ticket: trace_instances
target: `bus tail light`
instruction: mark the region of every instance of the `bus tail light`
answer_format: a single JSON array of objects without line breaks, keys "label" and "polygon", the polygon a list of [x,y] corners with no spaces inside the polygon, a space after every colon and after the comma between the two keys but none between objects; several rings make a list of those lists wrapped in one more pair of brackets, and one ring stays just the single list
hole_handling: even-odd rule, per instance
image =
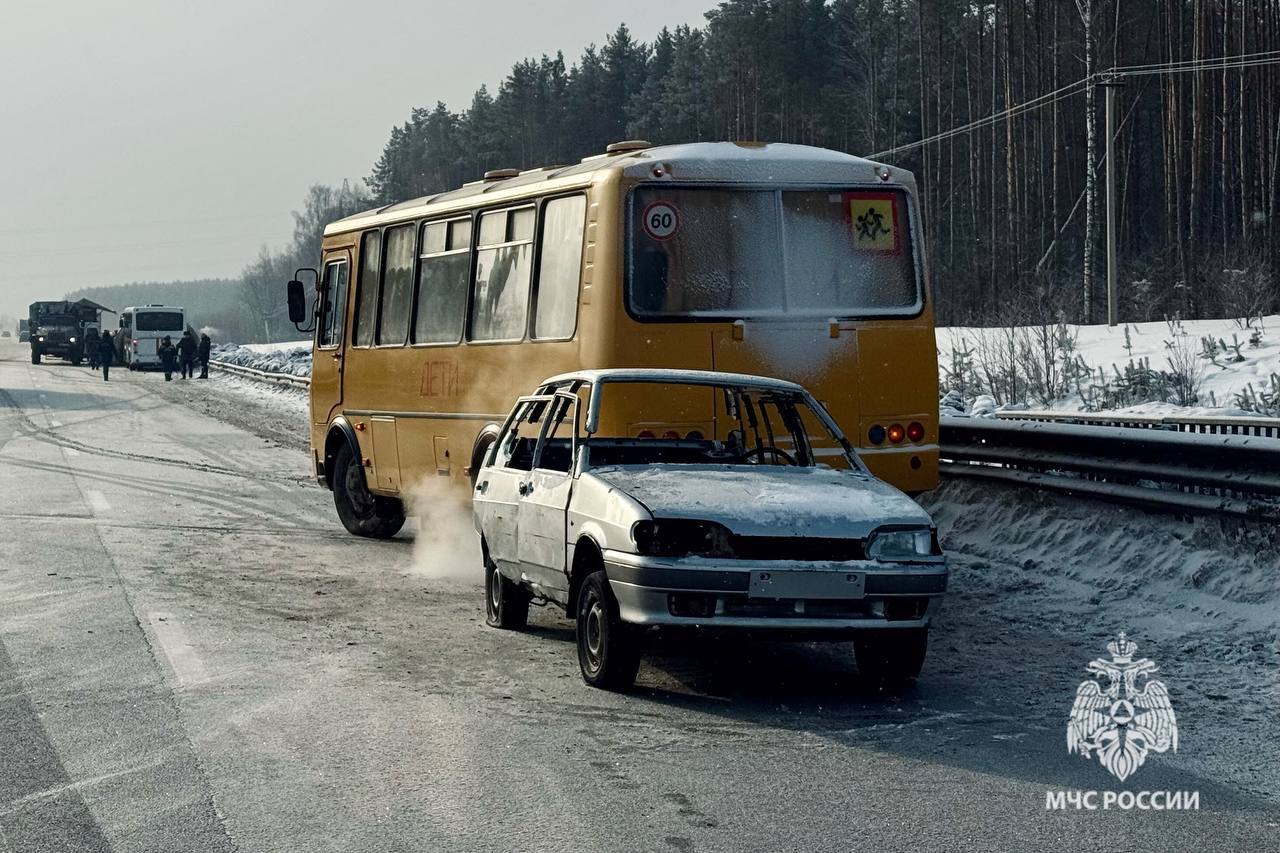
[{"label": "bus tail light", "polygon": [[924,439],[925,433],[924,426],[918,422],[911,422],[907,428],[907,437],[911,442],[918,443]]},{"label": "bus tail light", "polygon": [[896,444],[902,443],[906,436],[906,431],[901,424],[893,424],[888,429],[887,433],[888,439],[891,443]]},{"label": "bus tail light", "polygon": [[135,339],[131,341],[132,346],[132,350],[137,353],[139,346],[139,340]]},{"label": "bus tail light", "polygon": [[871,444],[876,445],[882,444],[886,438],[886,429],[882,426],[877,424],[872,426],[868,432],[868,438]]}]

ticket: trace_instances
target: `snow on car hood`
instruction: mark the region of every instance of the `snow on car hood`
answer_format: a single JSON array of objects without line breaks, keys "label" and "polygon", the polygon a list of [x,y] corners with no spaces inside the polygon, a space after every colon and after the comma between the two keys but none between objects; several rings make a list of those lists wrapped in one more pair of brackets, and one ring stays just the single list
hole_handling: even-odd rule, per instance
[{"label": "snow on car hood", "polygon": [[846,470],[774,466],[653,465],[649,466],[609,466],[590,470],[591,474],[642,503],[655,517],[699,519],[723,523],[734,533],[749,535],[836,537],[863,537],[884,524],[932,525],[929,515],[906,495],[882,481]]}]

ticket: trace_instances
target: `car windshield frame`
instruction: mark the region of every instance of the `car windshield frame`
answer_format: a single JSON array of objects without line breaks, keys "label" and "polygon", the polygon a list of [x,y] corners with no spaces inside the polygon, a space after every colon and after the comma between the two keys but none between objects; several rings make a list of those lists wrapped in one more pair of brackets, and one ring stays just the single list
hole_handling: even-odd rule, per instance
[{"label": "car windshield frame", "polygon": [[[708,378],[695,378],[634,374],[623,376],[608,376],[591,379],[573,378],[541,385],[535,394],[521,399],[520,403],[559,396],[586,394],[586,417],[580,421],[581,436],[576,436],[574,474],[600,466],[590,463],[591,447],[612,446],[630,446],[652,448],[657,451],[698,451],[715,445],[718,452],[726,453],[726,458],[709,458],[704,462],[688,462],[697,465],[739,465],[753,469],[767,466],[746,462],[745,457],[737,458],[719,440],[638,438],[612,436],[602,437],[598,433],[605,386],[612,384],[641,384],[711,388],[724,395],[726,414],[737,419],[736,400],[742,395],[764,396],[770,403],[782,398],[792,407],[807,408],[837,447],[851,470],[869,476],[869,470],[830,413],[804,388],[787,383],[762,381],[757,383]],[[826,466],[814,451],[809,434],[801,431],[804,447],[795,464],[768,467],[813,469]],[[682,464],[677,462],[655,460],[635,463],[641,465]],[[505,434],[511,423],[511,415],[500,434]],[[744,444],[746,453],[758,452]],[[756,446],[760,444],[758,428]],[[775,446],[770,434],[770,446]],[[803,457],[805,464],[798,464]]]},{"label": "car windshield frame", "polygon": [[[923,238],[915,196],[905,186],[851,182],[827,183],[741,182],[662,182],[646,181],[629,188],[624,203],[624,221],[623,308],[632,320],[643,323],[665,323],[730,322],[737,319],[791,321],[831,319],[846,321],[882,319],[909,320],[921,317],[926,308],[927,292],[922,248]],[[804,192],[895,194],[903,198],[904,235],[907,240],[916,300],[910,305],[885,308],[864,307],[833,311],[827,308],[800,310],[753,309],[682,312],[654,312],[638,310],[633,303],[635,256],[639,230],[637,212],[638,194],[656,188],[667,188],[677,191],[765,191],[777,193]],[[781,248],[786,252],[786,236],[780,207],[777,227]],[[788,268],[785,261],[782,265],[784,277]],[[791,289],[784,283],[784,292]]]}]

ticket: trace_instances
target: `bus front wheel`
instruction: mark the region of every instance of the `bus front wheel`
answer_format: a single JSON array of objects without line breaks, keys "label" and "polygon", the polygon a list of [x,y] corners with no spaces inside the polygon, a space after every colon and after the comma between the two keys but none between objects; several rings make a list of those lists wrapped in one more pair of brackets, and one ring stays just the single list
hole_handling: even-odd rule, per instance
[{"label": "bus front wheel", "polygon": [[406,522],[402,504],[398,500],[374,495],[368,491],[363,470],[349,445],[344,444],[336,455],[333,479],[333,488],[335,504],[340,519],[348,531],[359,536],[384,539],[393,537]]}]

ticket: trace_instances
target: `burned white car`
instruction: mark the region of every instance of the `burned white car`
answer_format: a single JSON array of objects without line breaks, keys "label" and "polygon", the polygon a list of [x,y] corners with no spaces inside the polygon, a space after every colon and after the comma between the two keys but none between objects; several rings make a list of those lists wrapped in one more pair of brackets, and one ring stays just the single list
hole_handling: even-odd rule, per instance
[{"label": "burned white car", "polygon": [[487,622],[494,627],[521,628],[532,601],[561,605],[575,622],[582,677],[591,685],[619,689],[634,683],[647,629],[764,630],[799,639],[853,639],[857,666],[865,679],[897,683],[917,676],[925,658],[929,622],[947,585],[948,571],[931,519],[913,500],[869,473],[826,410],[801,386],[780,380],[715,372],[637,369],[585,371],[554,377],[517,403],[475,477],[474,512],[484,555]]}]

